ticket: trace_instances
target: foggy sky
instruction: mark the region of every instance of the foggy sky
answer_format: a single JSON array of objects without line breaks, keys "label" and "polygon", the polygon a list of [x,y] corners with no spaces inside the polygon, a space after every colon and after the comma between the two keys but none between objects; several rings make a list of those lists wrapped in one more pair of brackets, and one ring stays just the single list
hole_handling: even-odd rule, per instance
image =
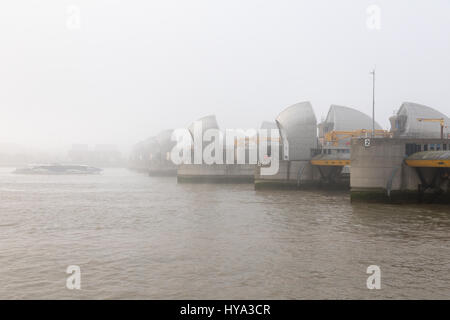
[{"label": "foggy sky", "polygon": [[[371,115],[372,95],[371,69],[376,65],[377,73],[376,93],[377,121],[388,130],[388,118],[405,100],[429,105],[450,116],[450,1],[351,1],[185,0],[133,0],[37,1],[8,0],[0,2],[0,142],[47,147],[61,147],[77,143],[113,143],[124,148],[168,128],[184,127],[197,118],[215,113],[221,128],[255,128],[264,120],[273,120],[285,107],[304,100],[312,101],[318,120],[325,117],[330,104],[347,105]],[[371,30],[366,25],[368,5],[377,4],[381,10],[381,30]],[[68,27],[71,4],[80,10],[80,29]]]}]

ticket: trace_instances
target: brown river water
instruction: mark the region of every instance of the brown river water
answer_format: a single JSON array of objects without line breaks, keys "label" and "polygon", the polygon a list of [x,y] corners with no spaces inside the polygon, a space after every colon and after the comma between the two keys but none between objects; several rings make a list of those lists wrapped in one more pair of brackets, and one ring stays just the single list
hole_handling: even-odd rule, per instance
[{"label": "brown river water", "polygon": [[[0,168],[0,299],[280,299],[355,299],[404,298],[411,299],[450,298],[450,206],[408,205],[351,204],[347,192],[303,191],[255,191],[252,184],[177,184],[175,178],[150,177],[124,169],[107,169],[100,175],[73,175],[59,176],[17,175],[10,173],[14,168]],[[77,264],[81,271],[81,290],[66,289],[66,267]],[[369,290],[366,285],[368,265],[378,265],[381,270],[381,290]]]}]

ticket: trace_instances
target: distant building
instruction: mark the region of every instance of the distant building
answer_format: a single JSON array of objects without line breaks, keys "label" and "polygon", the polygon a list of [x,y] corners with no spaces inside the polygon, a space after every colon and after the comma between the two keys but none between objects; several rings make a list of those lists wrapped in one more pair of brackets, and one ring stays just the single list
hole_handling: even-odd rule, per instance
[{"label": "distant building", "polygon": [[91,154],[89,149],[89,145],[85,144],[73,144],[71,148],[68,153],[68,158],[73,162],[81,163],[85,163],[91,160]]},{"label": "distant building", "polygon": [[115,145],[107,144],[105,144],[95,145],[92,156],[95,163],[107,165],[116,165],[122,161],[122,157],[120,153]]}]

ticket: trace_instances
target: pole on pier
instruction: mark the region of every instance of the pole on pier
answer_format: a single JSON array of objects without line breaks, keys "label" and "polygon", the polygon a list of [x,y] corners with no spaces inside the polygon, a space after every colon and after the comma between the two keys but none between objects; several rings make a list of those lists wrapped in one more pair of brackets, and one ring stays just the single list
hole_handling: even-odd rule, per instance
[{"label": "pole on pier", "polygon": [[372,138],[375,137],[375,67],[370,74],[372,75],[373,79],[373,93],[372,114]]}]

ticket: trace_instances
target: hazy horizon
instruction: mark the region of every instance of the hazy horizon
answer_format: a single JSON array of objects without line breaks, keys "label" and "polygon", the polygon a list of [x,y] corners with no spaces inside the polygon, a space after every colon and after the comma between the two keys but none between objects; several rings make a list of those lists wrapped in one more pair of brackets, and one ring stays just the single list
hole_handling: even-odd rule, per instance
[{"label": "hazy horizon", "polygon": [[[431,7],[423,1],[279,1],[54,1],[5,2],[0,4],[1,30],[0,73],[0,145],[17,145],[37,149],[61,150],[75,144],[115,144],[122,151],[164,129],[184,127],[203,115],[215,114],[221,128],[257,128],[262,121],[272,120],[286,107],[306,99],[312,103],[318,120],[324,118],[331,104],[353,107],[371,116],[372,107],[372,79],[369,73],[376,65],[376,121],[389,130],[388,118],[405,101],[417,102],[435,108],[448,116],[450,61],[449,21],[450,1],[435,1]],[[371,29],[366,24],[370,15],[366,8],[375,4],[380,10],[380,29]]]}]

